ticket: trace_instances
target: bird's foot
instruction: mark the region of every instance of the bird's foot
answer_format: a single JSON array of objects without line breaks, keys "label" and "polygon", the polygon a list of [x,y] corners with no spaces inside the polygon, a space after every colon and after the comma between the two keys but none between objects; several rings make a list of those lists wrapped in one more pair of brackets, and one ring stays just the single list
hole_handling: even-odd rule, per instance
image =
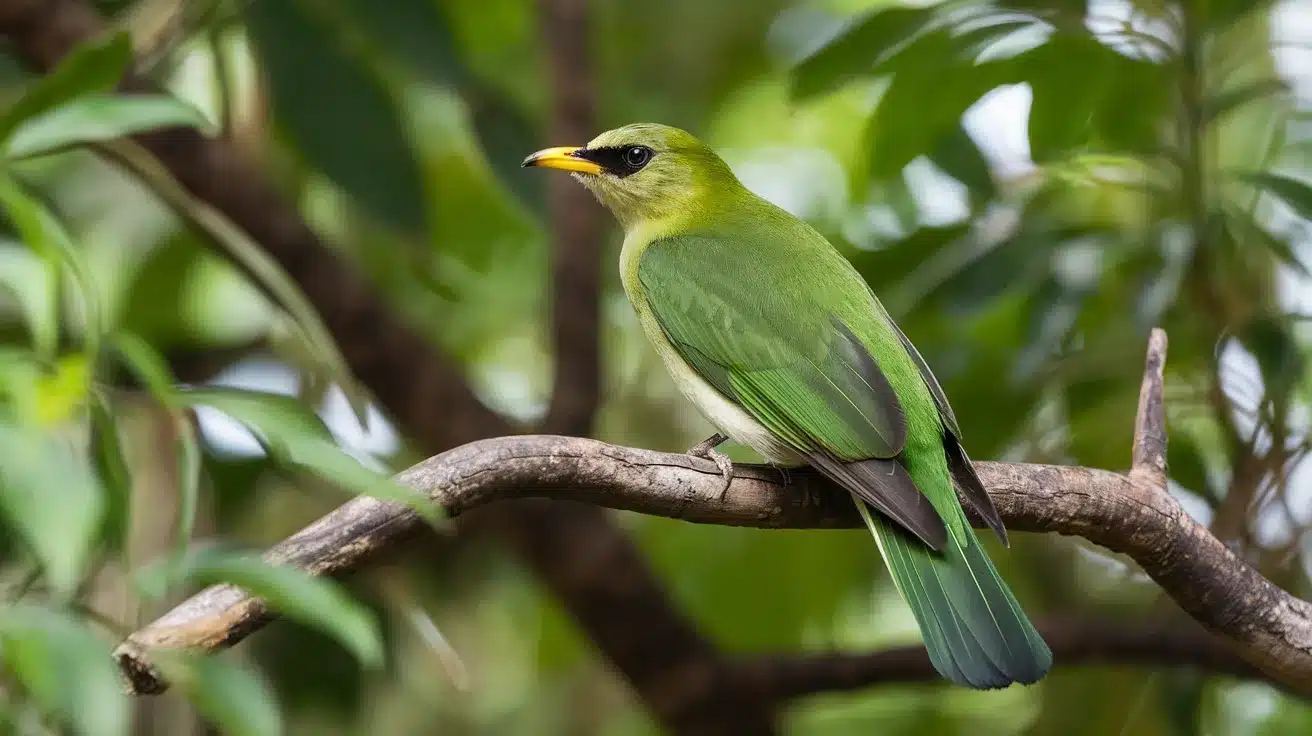
[{"label": "bird's foot", "polygon": [[785,486],[790,485],[791,481],[791,477],[789,473],[789,468],[785,466],[780,466],[776,465],[775,469],[779,471],[781,475],[782,483]]},{"label": "bird's foot", "polygon": [[733,479],[733,464],[729,457],[715,449],[719,445],[729,439],[717,432],[689,450],[687,454],[693,457],[712,460],[721,472],[723,479],[723,484],[716,498],[722,501]]}]

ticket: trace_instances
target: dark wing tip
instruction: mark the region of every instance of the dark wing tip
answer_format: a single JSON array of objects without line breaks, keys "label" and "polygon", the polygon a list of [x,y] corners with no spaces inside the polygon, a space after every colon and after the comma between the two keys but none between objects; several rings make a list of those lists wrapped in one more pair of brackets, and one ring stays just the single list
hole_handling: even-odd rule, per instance
[{"label": "dark wing tip", "polygon": [[948,542],[948,531],[944,522],[930,501],[919,489],[901,464],[895,460],[871,459],[852,462],[843,462],[824,452],[814,452],[807,456],[808,461],[825,475],[872,506],[879,512],[912,534],[933,550],[941,551]]},{"label": "dark wing tip", "polygon": [[1008,534],[996,508],[955,435],[948,431],[943,434],[944,449],[951,475],[961,495],[969,505],[995,534],[1004,547],[1009,547]]},{"label": "dark wing tip", "polygon": [[843,321],[834,315],[830,315],[831,322],[842,341],[848,365],[871,390],[869,396],[877,402],[877,417],[888,425],[883,429],[890,435],[883,438],[893,454],[899,453],[905,445],[908,435],[908,426],[904,412],[897,394],[867,347]]}]

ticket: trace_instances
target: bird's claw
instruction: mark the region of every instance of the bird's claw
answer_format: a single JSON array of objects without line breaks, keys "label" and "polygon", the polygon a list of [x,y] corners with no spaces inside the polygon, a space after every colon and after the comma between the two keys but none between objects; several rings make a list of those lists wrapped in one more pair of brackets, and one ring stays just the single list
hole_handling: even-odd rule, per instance
[{"label": "bird's claw", "polygon": [[721,472],[723,479],[723,484],[717,496],[717,500],[723,500],[729,488],[733,478],[733,465],[730,457],[714,449],[728,439],[717,433],[690,449],[687,454],[693,457],[711,460]]}]

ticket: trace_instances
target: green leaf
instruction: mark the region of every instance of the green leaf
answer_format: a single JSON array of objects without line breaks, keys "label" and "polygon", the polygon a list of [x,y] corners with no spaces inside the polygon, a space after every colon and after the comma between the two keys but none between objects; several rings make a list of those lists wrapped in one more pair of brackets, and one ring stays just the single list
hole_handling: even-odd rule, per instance
[{"label": "green leaf", "polygon": [[209,128],[210,124],[199,110],[182,100],[167,95],[123,95],[97,94],[80,97],[25,122],[13,131],[7,142],[5,154],[10,160],[36,156],[90,143],[105,141],[163,128],[180,127]]},{"label": "green leaf", "polygon": [[0,345],[0,406],[1,416],[21,425],[37,426],[39,413],[37,396],[39,383],[46,368],[37,354],[28,349],[18,346]]},{"label": "green leaf", "polygon": [[427,204],[422,173],[398,110],[399,104],[372,69],[366,68],[364,60],[347,52],[337,36],[310,12],[311,3],[287,1],[247,3],[244,12],[253,45],[268,79],[274,114],[307,161],[350,195],[360,206],[383,222],[411,234],[425,233]]},{"label": "green leaf", "polygon": [[873,72],[876,63],[893,49],[909,39],[922,27],[934,18],[934,9],[926,7],[916,8],[898,6],[879,9],[864,17],[856,20],[796,66],[792,73],[791,93],[795,100],[803,100],[831,91],[850,79]]},{"label": "green leaf", "polygon": [[410,507],[426,520],[435,523],[442,519],[442,510],[425,495],[365,466],[338,447],[319,418],[289,397],[273,394],[225,389],[185,390],[179,394],[188,404],[209,406],[229,415],[252,430],[274,458],[303,469],[354,493],[400,503]]},{"label": "green leaf", "polygon": [[1275,78],[1268,78],[1253,81],[1214,95],[1203,102],[1202,111],[1204,124],[1209,123],[1229,112],[1248,103],[1267,97],[1290,93],[1290,87],[1285,81]]},{"label": "green leaf", "polygon": [[185,693],[198,712],[229,736],[277,736],[283,732],[281,715],[273,693],[267,682],[255,672],[217,656],[161,652],[155,655],[156,663],[168,681]]},{"label": "green leaf", "polygon": [[119,332],[111,338],[113,348],[125,365],[133,374],[151,393],[162,404],[168,407],[176,407],[180,405],[178,400],[174,377],[165,359],[147,342],[135,334],[128,332]]},{"label": "green leaf", "polygon": [[1248,213],[1231,209],[1226,212],[1224,218],[1225,226],[1229,232],[1230,237],[1238,248],[1247,248],[1255,244],[1265,249],[1276,259],[1302,277],[1312,278],[1312,272],[1299,256],[1290,240],[1272,233],[1252,218]]},{"label": "green leaf", "polygon": [[1312,183],[1283,175],[1267,172],[1242,172],[1239,176],[1286,203],[1299,217],[1312,221]]},{"label": "green leaf", "polygon": [[199,501],[202,455],[194,424],[188,414],[176,411],[171,413],[178,432],[178,438],[175,450],[177,457],[180,488],[179,487],[178,526],[175,541],[175,554],[179,559],[185,555],[193,535]]},{"label": "green leaf", "polygon": [[129,711],[108,646],[82,623],[63,612],[20,602],[0,608],[0,651],[9,670],[44,711],[57,715],[71,727],[72,732],[86,736],[115,736],[128,733]]},{"label": "green leaf", "polygon": [[1077,20],[1083,18],[1087,7],[1087,0],[1010,0],[1004,6],[1008,9],[1030,11],[1041,17],[1048,17],[1060,13]]},{"label": "green leaf", "polygon": [[1275,316],[1264,316],[1254,319],[1239,332],[1238,336],[1243,345],[1256,359],[1262,374],[1264,389],[1264,399],[1283,403],[1305,374],[1306,360],[1292,333],[1288,320]]},{"label": "green leaf", "polygon": [[270,608],[332,637],[353,653],[363,667],[379,667],[383,660],[383,646],[376,618],[370,610],[355,600],[335,581],[312,576],[299,568],[273,564],[252,553],[227,551],[215,548],[194,550],[176,563],[151,565],[138,572],[138,582],[145,595],[157,597],[175,585],[202,585],[231,584],[267,601]]},{"label": "green leaf", "polygon": [[930,153],[936,143],[958,125],[964,113],[988,91],[1011,80],[1016,66],[1012,60],[991,61],[977,64],[956,59],[953,53],[955,41],[944,31],[936,31],[925,35],[899,55],[892,82],[880,100],[869,125],[870,175],[877,179],[887,179],[896,175],[916,157]]},{"label": "green leaf", "polygon": [[1161,130],[1172,123],[1173,109],[1176,80],[1173,69],[1165,65],[1124,56],[1109,49],[1106,57],[1110,82],[1098,106],[1094,109],[1093,128],[1102,149],[1120,154],[1153,153],[1161,149]]},{"label": "green leaf", "polygon": [[977,205],[993,198],[996,194],[996,187],[989,164],[974,141],[959,122],[953,130],[940,138],[934,147],[930,157],[937,166],[969,189],[972,202]]},{"label": "green leaf", "polygon": [[96,395],[90,403],[91,442],[93,447],[93,466],[105,492],[104,535],[112,552],[124,551],[130,527],[132,488],[132,479],[120,438],[118,426],[109,403],[105,397]]},{"label": "green leaf", "polygon": [[469,72],[455,45],[455,41],[445,14],[439,4],[429,0],[391,0],[385,4],[370,0],[331,0],[377,44],[383,52],[393,57],[422,79],[437,84],[459,89],[469,78]]},{"label": "green leaf", "polygon": [[1094,39],[1083,34],[1051,40],[1025,54],[1025,72],[1032,91],[1028,130],[1032,158],[1038,163],[1060,158],[1069,152],[1090,144],[1094,114],[1109,82],[1106,53],[1115,53]]},{"label": "green leaf", "polygon": [[1052,36],[1047,42],[1018,56],[1016,61],[1033,92],[1028,127],[1032,158],[1037,162],[1058,160],[1076,150],[1093,149],[1120,152],[1142,152],[1156,147],[1159,142],[1158,132],[1169,114],[1171,82],[1162,65],[1125,56],[1084,33],[1065,33]]},{"label": "green leaf", "polygon": [[385,4],[369,0],[331,0],[339,5],[338,14],[368,35],[381,52],[393,58],[421,79],[456,91],[466,104],[474,133],[494,175],[523,203],[541,214],[545,204],[543,178],[521,168],[523,151],[530,150],[539,142],[538,126],[508,95],[472,72],[458,51],[452,31],[443,8],[430,0],[394,0]]},{"label": "green leaf", "polygon": [[118,84],[133,58],[131,39],[127,33],[119,32],[108,38],[91,41],[77,48],[63,59],[57,67],[30,85],[15,105],[0,118],[0,140],[4,140],[23,123],[81,95],[108,92]]},{"label": "green leaf", "polygon": [[39,255],[52,263],[59,263],[68,268],[76,284],[83,308],[85,352],[95,361],[104,330],[100,305],[100,292],[93,279],[83,253],[75,245],[60,223],[36,200],[27,194],[15,179],[0,172],[0,205],[9,216],[23,241]]},{"label": "green leaf", "polygon": [[44,361],[53,361],[58,351],[59,329],[59,269],[57,260],[43,258],[22,242],[0,238],[0,282],[13,296],[23,313],[35,353]]},{"label": "green leaf", "polygon": [[243,231],[207,204],[194,198],[148,152],[129,140],[119,140],[103,144],[120,163],[132,171],[148,184],[156,195],[171,206],[197,232],[202,233],[229,258],[254,277],[288,315],[310,350],[310,358],[341,387],[361,425],[367,424],[367,404],[361,390],[323,321],[306,296],[271,256]]},{"label": "green leaf", "polygon": [[1188,0],[1188,4],[1193,7],[1189,11],[1195,13],[1204,27],[1213,30],[1224,30],[1248,14],[1258,11],[1271,4],[1271,0]]},{"label": "green leaf", "polygon": [[78,419],[81,411],[87,403],[91,389],[91,372],[86,357],[78,353],[68,353],[61,356],[41,374],[35,387],[36,409],[36,423],[42,426],[55,427],[68,424]]},{"label": "green leaf", "polygon": [[179,399],[189,405],[202,405],[209,406],[230,415],[260,436],[261,441],[275,446],[307,437],[330,440],[332,435],[319,417],[291,397],[279,394],[226,388],[179,388]]},{"label": "green leaf", "polygon": [[1172,432],[1167,447],[1167,469],[1170,477],[1186,489],[1212,502],[1218,501],[1218,493],[1215,489],[1208,474],[1208,463],[1198,445],[1197,440],[1188,432]]},{"label": "green leaf", "polygon": [[49,583],[58,594],[69,594],[80,581],[102,517],[103,501],[101,489],[89,466],[66,445],[48,434],[32,428],[0,424],[0,489],[0,511],[42,564]]}]

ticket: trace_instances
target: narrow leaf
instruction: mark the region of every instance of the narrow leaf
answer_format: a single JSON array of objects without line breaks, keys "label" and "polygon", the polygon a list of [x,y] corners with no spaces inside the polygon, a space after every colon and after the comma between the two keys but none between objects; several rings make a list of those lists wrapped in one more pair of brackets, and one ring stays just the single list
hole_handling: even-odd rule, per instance
[{"label": "narrow leaf", "polygon": [[44,361],[53,361],[58,351],[59,329],[59,262],[55,259],[45,259],[21,242],[2,238],[0,242],[0,284],[11,293],[23,313],[35,353]]},{"label": "narrow leaf", "polygon": [[11,159],[37,156],[89,143],[110,140],[162,128],[179,127],[209,128],[209,123],[198,109],[176,98],[164,95],[141,95],[135,96],[99,94],[80,97],[25,122],[12,132],[6,146],[6,156]]},{"label": "narrow leaf", "polygon": [[129,719],[128,704],[120,689],[117,673],[107,645],[82,623],[62,612],[24,603],[15,603],[0,610],[0,651],[9,670],[44,711],[55,714],[80,736],[115,736],[128,733]]},{"label": "narrow leaf", "polygon": [[119,140],[101,144],[100,149],[137,175],[164,201],[197,232],[204,234],[219,249],[253,276],[287,313],[311,351],[311,359],[341,387],[362,426],[367,425],[367,402],[326,326],[306,296],[270,255],[240,229],[207,204],[194,198],[146,151],[132,141]]},{"label": "narrow leaf", "polygon": [[175,381],[166,361],[144,340],[135,334],[127,332],[120,332],[112,338],[113,348],[126,366],[157,400],[167,407],[175,407],[180,404],[176,397]]},{"label": "narrow leaf", "polygon": [[802,100],[831,91],[850,79],[872,72],[877,61],[896,46],[908,40],[924,25],[934,17],[934,9],[929,7],[915,8],[898,6],[880,9],[857,20],[797,65],[792,74],[791,92],[794,100]]},{"label": "narrow leaf", "polygon": [[383,663],[383,647],[377,621],[372,612],[354,599],[336,582],[326,578],[314,577],[295,567],[273,564],[252,553],[227,551],[214,548],[206,548],[192,552],[176,563],[148,567],[139,572],[139,584],[146,595],[155,595],[177,584],[198,585],[231,584],[267,601],[270,607],[281,614],[321,631],[339,642],[352,653],[363,666],[374,667]]},{"label": "narrow leaf", "polygon": [[109,402],[105,397],[96,395],[90,404],[91,437],[94,468],[105,492],[104,536],[111,552],[123,552],[130,526],[132,487],[132,479],[115,419]]},{"label": "narrow leaf", "polygon": [[1236,108],[1265,97],[1289,93],[1290,86],[1282,79],[1268,78],[1254,81],[1220,93],[1204,101],[1202,108],[1204,125]]},{"label": "narrow leaf", "polygon": [[990,200],[996,193],[996,187],[989,164],[978,147],[960,122],[952,131],[941,137],[932,151],[931,158],[938,167],[968,188],[972,202],[977,204]]},{"label": "narrow leaf", "polygon": [[244,11],[251,40],[268,80],[275,115],[307,161],[350,195],[360,206],[381,221],[406,233],[419,234],[426,230],[427,199],[421,170],[393,94],[384,86],[380,77],[361,56],[348,53],[341,37],[311,12],[314,3],[284,2],[249,2]]},{"label": "narrow leaf", "polygon": [[100,293],[92,277],[84,255],[75,245],[59,222],[36,200],[27,194],[16,180],[0,172],[0,205],[9,216],[23,241],[39,255],[52,263],[60,263],[70,271],[76,284],[83,308],[85,352],[95,361],[104,330],[101,320]]},{"label": "narrow leaf", "polygon": [[1060,37],[1024,53],[1025,75],[1033,93],[1028,121],[1028,135],[1032,158],[1039,163],[1060,159],[1073,150],[1091,145],[1095,113],[1106,91],[1112,71],[1107,58],[1117,53],[1090,36],[1081,34],[1069,37]]},{"label": "narrow leaf", "polygon": [[131,62],[133,53],[130,37],[127,33],[117,33],[110,37],[88,42],[67,55],[57,67],[30,85],[18,101],[0,120],[0,140],[5,140],[19,125],[80,95],[108,92],[116,86]]},{"label": "narrow leaf", "polygon": [[1312,220],[1312,183],[1279,174],[1267,172],[1245,172],[1240,174],[1241,178],[1263,189],[1272,195],[1284,201],[1299,216],[1306,220]]},{"label": "narrow leaf", "polygon": [[67,446],[50,435],[31,428],[0,424],[0,491],[0,511],[42,564],[51,587],[60,594],[70,593],[80,580],[103,514],[103,499],[100,486],[88,465]]},{"label": "narrow leaf", "polygon": [[1295,250],[1295,244],[1285,237],[1272,233],[1255,220],[1246,212],[1229,209],[1224,216],[1225,225],[1236,246],[1240,248],[1247,248],[1254,245],[1264,248],[1281,263],[1290,268],[1298,275],[1305,278],[1312,278],[1312,273]]},{"label": "narrow leaf", "polygon": [[1243,345],[1257,360],[1262,375],[1264,391],[1263,399],[1283,403],[1297,384],[1305,375],[1306,359],[1295,338],[1290,323],[1281,317],[1261,315],[1255,318],[1240,330],[1238,336]]},{"label": "narrow leaf", "polygon": [[202,460],[200,446],[189,413],[175,410],[171,414],[178,433],[176,451],[180,486],[175,551],[176,558],[182,558],[190,545],[194,530],[199,500],[199,491]]},{"label": "narrow leaf", "polygon": [[385,4],[367,0],[332,0],[342,6],[343,16],[370,35],[383,52],[389,54],[422,79],[438,84],[459,88],[471,77],[456,47],[452,31],[442,8],[431,0],[392,0]]},{"label": "narrow leaf", "polygon": [[185,693],[198,712],[229,736],[279,736],[283,731],[281,715],[273,693],[268,683],[254,671],[241,667],[218,656],[163,652],[155,655],[157,664],[167,679]]},{"label": "narrow leaf", "polygon": [[885,180],[896,175],[917,156],[930,153],[937,142],[957,125],[966,111],[988,91],[1008,81],[1014,63],[1008,60],[972,64],[953,59],[950,54],[951,39],[937,34],[928,34],[912,55],[910,48],[903,56],[891,84],[880,100],[870,124],[871,177]]},{"label": "narrow leaf", "polygon": [[180,396],[189,403],[210,406],[231,416],[252,430],[275,458],[310,472],[351,492],[400,503],[411,508],[428,521],[435,523],[442,518],[441,509],[423,494],[365,466],[338,447],[319,418],[289,397],[272,394],[222,389],[186,390]]},{"label": "narrow leaf", "polygon": [[75,419],[87,402],[91,387],[90,367],[85,356],[77,353],[68,353],[58,358],[39,378],[35,387],[36,411],[36,422],[42,426],[55,427],[66,424]]}]

